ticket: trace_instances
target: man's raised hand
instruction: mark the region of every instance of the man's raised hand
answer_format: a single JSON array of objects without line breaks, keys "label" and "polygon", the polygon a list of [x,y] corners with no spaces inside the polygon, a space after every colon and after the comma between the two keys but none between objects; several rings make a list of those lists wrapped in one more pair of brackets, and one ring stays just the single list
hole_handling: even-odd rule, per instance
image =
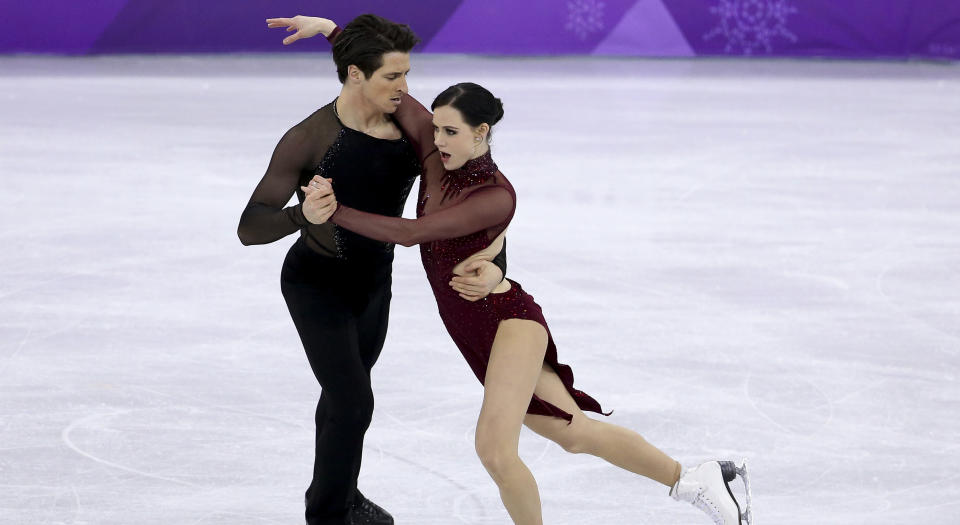
[{"label": "man's raised hand", "polygon": [[296,31],[294,34],[287,37],[283,40],[283,45],[288,45],[302,38],[310,38],[318,34],[329,36],[336,26],[334,22],[328,19],[298,15],[291,18],[275,18],[265,19],[269,28],[285,27],[288,32]]}]

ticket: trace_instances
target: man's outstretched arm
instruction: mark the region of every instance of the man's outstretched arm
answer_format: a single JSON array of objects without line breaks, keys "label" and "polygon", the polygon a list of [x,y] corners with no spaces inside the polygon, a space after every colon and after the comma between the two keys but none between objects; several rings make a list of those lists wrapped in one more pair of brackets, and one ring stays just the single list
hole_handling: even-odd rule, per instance
[{"label": "man's outstretched arm", "polygon": [[300,39],[313,37],[320,33],[332,43],[336,36],[340,31],[336,24],[331,20],[323,18],[298,15],[291,18],[275,18],[265,19],[269,28],[285,27],[287,32],[294,32],[294,34],[287,36],[283,41],[283,45],[288,45]]},{"label": "man's outstretched arm", "polygon": [[[504,246],[492,261],[479,260],[469,263],[467,269],[468,275],[454,277],[450,285],[465,299],[471,301],[476,301],[485,297],[505,279],[507,266],[505,241]],[[343,30],[334,22],[326,18],[298,15],[291,18],[272,18],[266,20],[269,28],[285,27],[286,31],[295,33],[283,39],[283,45],[288,45],[300,39],[313,37],[321,33],[332,45]]]}]

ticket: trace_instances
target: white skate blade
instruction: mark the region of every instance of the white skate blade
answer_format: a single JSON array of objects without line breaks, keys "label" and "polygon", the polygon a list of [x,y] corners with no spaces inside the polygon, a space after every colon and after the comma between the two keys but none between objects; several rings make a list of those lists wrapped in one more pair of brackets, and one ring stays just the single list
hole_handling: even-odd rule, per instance
[{"label": "white skate blade", "polygon": [[746,457],[740,461],[740,465],[735,465],[737,476],[743,481],[745,492],[745,501],[744,508],[741,512],[741,519],[748,525],[753,525],[752,504],[752,496],[747,463]]}]

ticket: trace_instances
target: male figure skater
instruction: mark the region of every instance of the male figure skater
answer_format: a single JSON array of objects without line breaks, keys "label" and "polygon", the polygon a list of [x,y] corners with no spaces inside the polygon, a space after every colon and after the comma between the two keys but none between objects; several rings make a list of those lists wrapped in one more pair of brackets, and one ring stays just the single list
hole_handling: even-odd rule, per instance
[{"label": "male figure skater", "polygon": [[[361,15],[339,32],[331,21],[321,19],[313,29],[334,40],[333,55],[342,88],[339,97],[289,130],[277,145],[266,172],[242,214],[237,234],[244,245],[271,243],[299,230],[300,236],[288,252],[281,273],[281,290],[313,371],[323,390],[316,408],[315,462],[312,482],[306,492],[306,518],[308,525],[347,524],[393,524],[392,517],[357,491],[363,439],[372,417],[374,403],[369,374],[383,346],[389,313],[393,245],[365,238],[325,221],[333,211],[334,196],[315,193],[307,198],[300,189],[316,174],[336,179],[338,201],[354,208],[385,215],[400,216],[411,187],[422,166],[411,144],[391,118],[407,94],[406,76],[410,69],[410,52],[419,40],[410,28],[373,15]],[[500,283],[505,273],[505,255],[502,251],[493,262],[480,261],[474,264],[475,277],[460,278],[452,285],[468,301],[484,297]],[[284,19],[271,19],[269,27],[282,27]],[[285,207],[295,193],[300,204]]]}]

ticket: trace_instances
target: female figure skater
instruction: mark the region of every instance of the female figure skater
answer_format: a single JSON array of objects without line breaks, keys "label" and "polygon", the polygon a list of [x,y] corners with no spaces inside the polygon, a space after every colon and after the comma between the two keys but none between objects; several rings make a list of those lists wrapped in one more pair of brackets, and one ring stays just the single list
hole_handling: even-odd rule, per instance
[{"label": "female figure skater", "polygon": [[[338,204],[329,220],[339,226],[375,240],[410,246],[420,244],[422,261],[447,330],[485,389],[475,437],[476,453],[499,488],[501,499],[515,524],[542,525],[540,498],[536,481],[518,455],[519,433],[523,424],[572,453],[587,453],[670,487],[670,496],[690,502],[705,512],[718,524],[751,523],[750,494],[745,462],[711,461],[687,470],[631,430],[587,417],[582,410],[603,413],[597,400],[574,388],[571,368],[558,362],[557,351],[540,308],[516,281],[507,279],[485,298],[475,302],[464,301],[448,284],[476,252],[496,251],[513,216],[516,202],[515,190],[493,162],[488,145],[491,129],[503,116],[502,102],[481,86],[466,82],[449,87],[433,101],[432,136],[425,133],[431,113],[407,96],[394,116],[423,161],[416,220],[371,214]],[[330,180],[318,175],[303,190],[310,199],[327,198],[334,192]],[[728,485],[738,474],[746,486],[746,508],[741,510]]]}]

